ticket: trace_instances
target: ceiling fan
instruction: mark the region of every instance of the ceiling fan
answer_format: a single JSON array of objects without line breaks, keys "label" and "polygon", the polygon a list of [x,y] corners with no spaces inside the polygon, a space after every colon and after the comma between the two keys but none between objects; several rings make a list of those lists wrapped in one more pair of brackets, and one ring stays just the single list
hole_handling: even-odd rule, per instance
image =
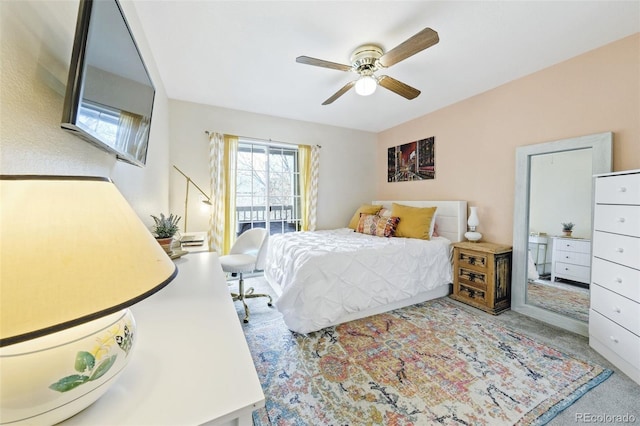
[{"label": "ceiling fan", "polygon": [[304,56],[297,57],[295,62],[343,71],[351,71],[358,74],[359,78],[348,83],[325,101],[322,105],[330,104],[355,86],[356,93],[365,96],[372,94],[378,85],[410,100],[415,98],[419,95],[420,91],[387,75],[375,76],[376,71],[387,68],[439,42],[439,38],[437,32],[427,27],[389,51],[385,53],[380,46],[373,44],[367,44],[359,47],[351,54],[351,65],[347,65]]}]

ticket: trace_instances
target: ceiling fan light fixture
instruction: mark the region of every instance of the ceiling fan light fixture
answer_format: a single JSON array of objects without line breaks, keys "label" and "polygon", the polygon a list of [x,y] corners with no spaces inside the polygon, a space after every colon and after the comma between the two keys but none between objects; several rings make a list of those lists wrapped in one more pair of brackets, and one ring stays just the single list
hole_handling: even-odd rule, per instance
[{"label": "ceiling fan light fixture", "polygon": [[368,96],[374,93],[376,89],[377,83],[376,79],[371,76],[361,76],[355,84],[355,89],[356,93],[362,96]]}]

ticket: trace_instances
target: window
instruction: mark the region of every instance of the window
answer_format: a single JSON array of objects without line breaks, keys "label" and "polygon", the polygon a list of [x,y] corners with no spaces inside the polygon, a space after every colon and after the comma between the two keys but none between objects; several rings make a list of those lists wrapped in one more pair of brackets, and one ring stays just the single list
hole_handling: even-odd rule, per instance
[{"label": "window", "polygon": [[102,140],[106,140],[110,146],[115,146],[117,135],[119,119],[120,119],[119,112],[104,106],[84,100],[80,107],[78,114],[78,121],[81,127]]},{"label": "window", "polygon": [[297,147],[272,144],[242,139],[238,140],[236,191],[237,236],[249,228],[258,227],[265,228],[272,234],[297,231],[301,227],[298,152]]}]

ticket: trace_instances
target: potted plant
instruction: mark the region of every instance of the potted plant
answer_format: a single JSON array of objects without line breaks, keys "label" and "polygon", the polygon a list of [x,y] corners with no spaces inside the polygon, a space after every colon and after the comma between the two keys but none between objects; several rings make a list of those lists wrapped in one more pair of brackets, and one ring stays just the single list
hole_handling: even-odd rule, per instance
[{"label": "potted plant", "polygon": [[172,248],[173,238],[177,231],[179,230],[178,223],[181,217],[176,215],[171,214],[167,217],[161,213],[159,217],[151,215],[155,223],[153,227],[153,231],[158,242],[170,256],[173,252]]},{"label": "potted plant", "polygon": [[571,222],[564,223],[564,221],[562,224],[562,229],[564,236],[570,237],[572,233],[572,228],[573,230],[574,224]]}]

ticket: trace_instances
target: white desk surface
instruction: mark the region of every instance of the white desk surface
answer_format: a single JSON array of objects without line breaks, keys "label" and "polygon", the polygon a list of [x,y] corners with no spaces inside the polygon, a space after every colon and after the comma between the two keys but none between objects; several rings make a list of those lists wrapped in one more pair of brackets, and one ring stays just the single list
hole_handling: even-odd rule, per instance
[{"label": "white desk surface", "polygon": [[216,253],[203,252],[188,254],[175,261],[179,269],[178,276],[164,289],[132,307],[137,326],[137,341],[129,363],[114,385],[98,400],[88,408],[62,423],[66,425],[154,425],[251,424],[251,412],[264,406],[264,397],[252,359]]}]

